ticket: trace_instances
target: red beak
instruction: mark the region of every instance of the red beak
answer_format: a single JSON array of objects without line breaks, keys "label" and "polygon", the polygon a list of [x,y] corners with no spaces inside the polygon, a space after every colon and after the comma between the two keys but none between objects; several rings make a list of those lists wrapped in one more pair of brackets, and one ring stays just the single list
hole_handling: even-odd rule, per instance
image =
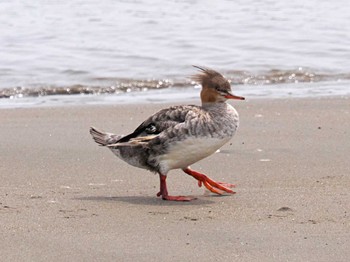
[{"label": "red beak", "polygon": [[227,95],[225,95],[225,98],[230,99],[245,100],[245,98],[243,97],[234,95],[230,93],[227,93]]}]

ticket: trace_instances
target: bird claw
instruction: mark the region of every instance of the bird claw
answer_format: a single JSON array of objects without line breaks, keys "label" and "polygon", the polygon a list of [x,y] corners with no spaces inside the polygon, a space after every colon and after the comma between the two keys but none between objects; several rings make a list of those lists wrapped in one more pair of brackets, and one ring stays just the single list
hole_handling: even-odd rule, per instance
[{"label": "bird claw", "polygon": [[163,200],[172,201],[179,201],[186,202],[197,199],[193,197],[180,196],[176,196],[162,195],[161,191],[160,193],[159,191],[157,194],[157,197],[163,196],[162,197]]},{"label": "bird claw", "polygon": [[163,201],[164,200],[171,201],[175,201],[188,202],[196,199],[198,199],[194,197],[178,196],[172,196],[166,195],[168,196],[162,196]]},{"label": "bird claw", "polygon": [[232,194],[236,193],[234,191],[229,188],[233,188],[236,185],[228,183],[218,182],[217,182],[211,179],[205,175],[195,171],[188,168],[183,170],[186,173],[192,176],[196,179],[198,180],[198,186],[201,187],[203,183],[205,187],[210,191],[216,194],[222,195],[224,192]]},{"label": "bird claw", "polygon": [[194,199],[194,198],[187,197],[181,196],[169,196],[168,193],[166,182],[166,175],[161,175],[163,174],[159,173],[160,181],[160,190],[157,194],[158,198],[159,197],[161,196],[163,200],[174,201],[190,201]]},{"label": "bird claw", "polygon": [[232,194],[235,194],[235,192],[229,188],[235,187],[234,186],[236,185],[219,182],[216,182],[206,177],[205,180],[205,182],[203,182],[206,188],[212,192],[217,194],[222,195],[224,192]]},{"label": "bird claw", "polygon": [[225,187],[230,188],[235,188],[236,186],[237,185],[233,184],[222,182],[216,182],[219,184]]}]

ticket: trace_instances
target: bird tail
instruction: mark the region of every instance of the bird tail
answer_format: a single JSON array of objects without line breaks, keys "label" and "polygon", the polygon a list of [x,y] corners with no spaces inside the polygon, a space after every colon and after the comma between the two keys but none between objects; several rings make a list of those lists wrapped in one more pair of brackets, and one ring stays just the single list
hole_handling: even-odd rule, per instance
[{"label": "bird tail", "polygon": [[99,130],[93,127],[90,127],[90,133],[92,136],[95,142],[101,146],[107,146],[107,145],[116,143],[122,136],[115,135],[110,133],[104,133],[103,131],[99,131]]}]

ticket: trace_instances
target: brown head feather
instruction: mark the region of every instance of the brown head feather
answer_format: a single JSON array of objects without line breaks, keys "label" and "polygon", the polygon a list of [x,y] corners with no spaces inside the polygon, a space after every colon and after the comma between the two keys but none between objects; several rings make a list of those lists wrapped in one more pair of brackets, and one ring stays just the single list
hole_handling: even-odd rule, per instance
[{"label": "brown head feather", "polygon": [[197,66],[193,66],[201,70],[201,72],[191,77],[191,79],[201,84],[203,88],[214,88],[218,90],[231,90],[231,87],[227,79],[222,75],[216,71],[211,69]]},{"label": "brown head feather", "polygon": [[211,69],[197,66],[193,66],[201,70],[201,72],[191,77],[195,81],[196,81],[202,85],[201,98],[202,104],[207,103],[220,103],[224,102],[228,99],[234,99],[245,100],[245,97],[236,96],[231,93],[231,86],[227,79],[222,75],[216,71]]}]

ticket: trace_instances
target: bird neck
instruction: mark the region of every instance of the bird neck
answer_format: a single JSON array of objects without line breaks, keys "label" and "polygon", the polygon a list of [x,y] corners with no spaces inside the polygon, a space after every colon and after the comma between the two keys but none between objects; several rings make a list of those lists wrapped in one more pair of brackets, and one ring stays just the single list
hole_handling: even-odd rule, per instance
[{"label": "bird neck", "polygon": [[205,87],[203,87],[200,94],[202,105],[204,104],[215,103],[222,103],[226,101],[222,99],[222,97],[215,91],[216,90],[211,88]]}]

